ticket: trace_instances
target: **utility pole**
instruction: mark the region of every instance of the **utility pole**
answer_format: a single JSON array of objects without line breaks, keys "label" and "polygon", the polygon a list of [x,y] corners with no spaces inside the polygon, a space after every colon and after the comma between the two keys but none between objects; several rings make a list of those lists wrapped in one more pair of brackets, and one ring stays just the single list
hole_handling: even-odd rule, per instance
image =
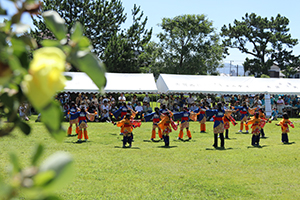
[{"label": "utility pole", "polygon": [[237,77],[238,75],[238,64],[237,66]]},{"label": "utility pole", "polygon": [[230,73],[229,73],[231,77],[231,70],[232,62],[235,62],[232,60],[230,60]]}]

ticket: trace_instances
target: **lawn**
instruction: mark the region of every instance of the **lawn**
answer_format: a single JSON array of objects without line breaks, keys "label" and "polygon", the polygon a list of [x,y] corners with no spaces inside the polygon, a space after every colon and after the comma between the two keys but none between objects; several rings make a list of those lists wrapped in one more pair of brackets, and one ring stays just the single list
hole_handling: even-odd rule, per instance
[{"label": "lawn", "polygon": [[[207,133],[200,133],[200,125],[196,122],[190,122],[190,129],[194,139],[185,142],[176,140],[179,131],[173,131],[170,135],[170,148],[164,148],[164,142],[150,142],[152,123],[143,123],[141,127],[134,130],[134,142],[132,148],[122,149],[122,138],[119,134],[119,128],[109,123],[89,123],[88,133],[90,138],[90,142],[76,144],[76,137],[66,137],[63,143],[54,142],[41,123],[35,123],[33,117],[30,122],[33,128],[31,136],[24,136],[19,130],[15,130],[10,137],[0,138],[0,168],[1,176],[6,177],[9,164],[8,152],[14,151],[21,157],[23,166],[27,166],[35,143],[43,143],[46,149],[44,158],[57,151],[66,151],[71,153],[75,159],[76,175],[71,184],[56,193],[64,199],[256,199],[300,199],[300,187],[299,152],[300,138],[298,134],[300,125],[300,119],[291,119],[295,125],[289,134],[291,144],[285,145],[281,143],[281,132],[280,127],[274,125],[276,121],[266,125],[265,130],[267,138],[260,141],[261,147],[254,147],[250,146],[251,134],[238,133],[238,125],[230,129],[230,139],[225,141],[225,150],[216,149],[212,147],[213,141],[212,122],[207,122]],[[62,124],[67,127],[68,123]]]}]

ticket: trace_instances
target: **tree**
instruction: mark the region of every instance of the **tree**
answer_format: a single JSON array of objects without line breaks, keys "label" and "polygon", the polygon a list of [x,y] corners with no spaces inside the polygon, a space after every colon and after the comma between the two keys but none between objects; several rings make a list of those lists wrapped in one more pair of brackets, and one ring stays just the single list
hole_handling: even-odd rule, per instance
[{"label": "tree", "polygon": [[211,21],[208,20],[205,15],[183,15],[172,18],[163,18],[160,25],[164,32],[158,34],[163,50],[164,48],[163,57],[165,65],[162,69],[163,72],[168,73],[193,74],[201,74],[214,73],[219,66],[223,57],[224,49],[219,43],[219,36],[216,34]]},{"label": "tree", "polygon": [[[74,1],[68,0],[43,0],[43,11],[52,10],[57,11],[62,18],[66,21],[66,26],[68,34],[70,35],[72,27],[74,26],[75,22],[79,22],[83,25],[83,29],[84,34],[91,42],[93,46],[93,52],[99,57],[101,57],[103,53],[105,48],[110,40],[121,28],[121,24],[125,22],[126,18],[126,14],[124,14],[124,9],[120,0],[97,0],[93,1],[85,0],[78,0]],[[54,38],[53,34],[47,29],[43,20],[41,20],[41,16],[39,16],[39,19],[33,19],[34,25],[38,28],[32,31],[33,37],[37,39],[37,42],[39,42],[43,39],[47,38],[52,39]]]},{"label": "tree", "polygon": [[135,5],[133,9],[132,8],[133,23],[128,30],[124,30],[114,36],[109,42],[102,57],[103,62],[106,64],[107,71],[110,72],[128,73],[141,72],[141,67],[144,66],[146,61],[142,55],[144,52],[144,46],[150,41],[152,34],[152,28],[149,30],[145,28],[148,18],[143,19],[143,13],[140,8]]},{"label": "tree", "polygon": [[272,17],[270,19],[264,18],[253,13],[249,14],[247,12],[241,21],[235,20],[232,26],[230,23],[228,26],[224,25],[221,30],[221,35],[225,38],[222,43],[227,47],[239,49],[242,52],[253,56],[255,58],[251,59],[247,58],[244,64],[245,70],[249,70],[251,74],[258,76],[269,73],[268,71],[274,62],[277,62],[282,69],[294,67],[293,63],[296,64],[299,59],[291,54],[293,52],[288,50],[292,48],[298,43],[298,39],[293,39],[289,33],[289,27],[288,29],[289,19],[278,14],[276,18]]}]

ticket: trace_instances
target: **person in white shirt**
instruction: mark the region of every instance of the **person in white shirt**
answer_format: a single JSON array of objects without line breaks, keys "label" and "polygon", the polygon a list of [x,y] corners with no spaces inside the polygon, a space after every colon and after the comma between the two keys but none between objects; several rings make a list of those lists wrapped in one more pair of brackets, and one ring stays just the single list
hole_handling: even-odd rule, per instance
[{"label": "person in white shirt", "polygon": [[277,106],[278,114],[282,114],[283,112],[283,110],[285,103],[281,96],[280,95],[277,101]]},{"label": "person in white shirt", "polygon": [[142,117],[143,111],[143,107],[142,107],[140,102],[138,102],[136,108],[135,106],[135,111],[139,112],[136,114],[137,118],[141,119],[140,118]]},{"label": "person in white shirt", "polygon": [[126,96],[125,98],[124,93],[121,93],[121,97],[120,95],[118,98],[119,103],[123,103],[124,102],[125,104],[126,100]]},{"label": "person in white shirt", "polygon": [[148,95],[148,93],[146,93],[144,98],[143,101],[144,102],[150,103],[150,99]]},{"label": "person in white shirt", "polygon": [[190,107],[192,103],[193,104],[195,101],[193,97],[192,98],[192,94],[191,93],[187,99],[186,97],[186,102],[187,102]]}]

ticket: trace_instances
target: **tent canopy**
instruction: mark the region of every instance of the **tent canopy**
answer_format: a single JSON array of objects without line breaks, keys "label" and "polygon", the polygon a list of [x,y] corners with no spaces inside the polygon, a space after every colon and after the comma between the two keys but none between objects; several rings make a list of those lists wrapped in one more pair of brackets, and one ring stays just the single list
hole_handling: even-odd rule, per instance
[{"label": "tent canopy", "polygon": [[280,94],[293,94],[297,95],[300,94],[300,79],[294,79],[266,78],[244,77],[238,77],[216,76],[194,75],[183,75],[165,74],[161,74],[157,80],[157,84],[158,92],[165,93],[199,93],[222,94],[255,94],[259,93]]},{"label": "tent canopy", "polygon": [[[104,93],[117,93],[121,92],[128,93],[140,93],[144,92],[153,93],[157,93],[157,89],[154,78],[153,74],[136,74],[130,73],[132,74],[126,73],[107,73],[105,74],[107,81],[107,83],[104,89]],[[65,72],[64,75],[73,77],[72,80],[68,81],[67,82],[64,90],[67,92],[99,92],[99,89],[97,87],[89,77],[89,76],[82,72]]]}]

